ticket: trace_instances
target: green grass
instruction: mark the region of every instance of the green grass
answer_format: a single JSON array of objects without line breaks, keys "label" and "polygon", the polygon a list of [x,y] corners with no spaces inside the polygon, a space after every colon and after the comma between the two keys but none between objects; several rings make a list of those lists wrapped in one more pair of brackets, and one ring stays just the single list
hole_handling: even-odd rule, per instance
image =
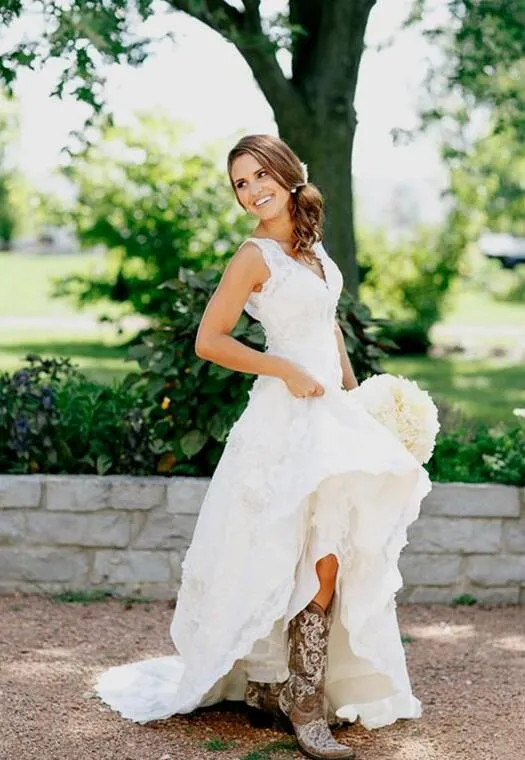
[{"label": "green grass", "polygon": [[85,604],[90,603],[104,601],[112,596],[112,592],[102,589],[93,589],[89,590],[67,590],[51,596],[51,600],[57,603],[81,603]]},{"label": "green grass", "polygon": [[498,301],[488,295],[478,292],[462,291],[451,298],[449,309],[442,320],[443,325],[486,326],[525,326],[525,304]]},{"label": "green grass", "polygon": [[261,746],[249,752],[241,757],[240,760],[267,760],[277,753],[282,753],[293,752],[297,750],[298,746],[295,739],[285,739],[283,740],[275,740],[268,743],[267,745]]},{"label": "green grass", "polygon": [[216,737],[212,737],[203,743],[203,747],[209,751],[221,752],[222,751],[228,751],[236,746],[236,741],[229,741],[227,742],[221,739]]},{"label": "green grass", "polygon": [[456,406],[469,418],[483,420],[491,424],[501,421],[518,423],[511,410],[517,407],[525,407],[525,387],[523,366],[493,359],[487,360],[470,360],[450,358],[438,359],[427,357],[394,357],[384,361],[384,369],[393,374],[401,375],[416,381],[438,401],[443,401]]},{"label": "green grass", "polygon": [[[105,268],[104,258],[92,254],[43,255],[19,253],[15,254],[0,254],[0,316],[71,316],[73,305],[66,299],[52,298],[53,279],[73,274],[88,274]],[[88,306],[81,314],[96,315],[107,313],[113,316],[118,313],[115,304],[107,303]]]},{"label": "green grass", "polygon": [[134,362],[125,362],[127,348],[122,344],[130,335],[117,337],[106,325],[103,330],[95,330],[89,333],[61,332],[48,333],[44,332],[13,331],[6,335],[0,332],[0,372],[17,370],[24,362],[24,356],[29,353],[35,353],[49,358],[59,356],[70,357],[91,380],[109,384],[115,379],[120,380],[129,372],[134,371],[138,365]]}]

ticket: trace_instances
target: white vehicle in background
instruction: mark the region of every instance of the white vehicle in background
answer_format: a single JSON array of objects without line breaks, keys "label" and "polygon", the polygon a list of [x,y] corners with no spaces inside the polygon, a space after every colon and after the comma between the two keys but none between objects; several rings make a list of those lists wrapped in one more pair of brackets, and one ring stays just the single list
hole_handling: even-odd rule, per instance
[{"label": "white vehicle in background", "polygon": [[525,264],[525,238],[514,237],[505,233],[485,233],[479,238],[478,243],[481,252],[487,257],[500,260],[504,268],[512,269],[519,264]]}]

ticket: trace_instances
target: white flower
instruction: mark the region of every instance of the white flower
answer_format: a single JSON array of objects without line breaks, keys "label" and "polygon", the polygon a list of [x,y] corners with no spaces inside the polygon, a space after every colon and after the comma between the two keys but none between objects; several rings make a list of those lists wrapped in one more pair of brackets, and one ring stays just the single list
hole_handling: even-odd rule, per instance
[{"label": "white flower", "polygon": [[437,434],[440,428],[437,409],[429,394],[418,386],[415,382],[402,377],[382,374],[370,377],[351,393],[375,419],[389,429],[405,446],[412,455],[422,464],[429,461],[433,451]]},{"label": "white flower", "polygon": [[307,184],[308,182],[308,167],[306,163],[301,162],[301,166],[303,174],[304,179],[304,183]]},{"label": "white flower", "polygon": [[513,410],[513,414],[518,417],[522,417],[525,418],[525,408],[514,408]]}]

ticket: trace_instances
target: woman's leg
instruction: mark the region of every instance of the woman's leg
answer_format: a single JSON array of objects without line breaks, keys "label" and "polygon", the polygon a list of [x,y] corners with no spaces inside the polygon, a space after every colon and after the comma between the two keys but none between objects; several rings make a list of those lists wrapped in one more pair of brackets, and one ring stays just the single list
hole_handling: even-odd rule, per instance
[{"label": "woman's leg", "polygon": [[320,583],[320,588],[313,601],[320,605],[325,611],[329,608],[335,589],[338,567],[337,557],[333,554],[329,554],[316,562],[316,570]]}]

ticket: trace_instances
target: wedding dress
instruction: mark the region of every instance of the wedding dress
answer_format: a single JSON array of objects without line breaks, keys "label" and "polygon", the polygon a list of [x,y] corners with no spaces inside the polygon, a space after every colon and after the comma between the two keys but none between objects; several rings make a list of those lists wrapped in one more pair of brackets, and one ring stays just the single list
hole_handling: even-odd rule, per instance
[{"label": "wedding dress", "polygon": [[319,241],[313,248],[324,273],[324,279],[285,253],[278,243],[270,239],[248,238],[260,248],[271,274],[260,292],[252,292],[244,309],[263,324],[269,353],[285,357],[301,365],[326,388],[323,397],[295,398],[280,378],[258,375],[250,392],[248,405],[232,428],[201,507],[193,539],[183,563],[182,582],[170,630],[176,654],[113,667],[101,674],[96,687],[99,697],[126,718],[143,723],[225,700],[242,700],[247,679],[269,682],[287,679],[287,623],[310,602],[320,588],[314,565],[318,559],[332,552],[339,562],[329,643],[326,694],[338,717],[373,729],[422,714],[420,701],[412,694],[396,613],[395,593],[403,583],[396,563],[407,541],[406,528],[418,517],[421,499],[431,490],[427,473],[397,439],[362,408],[350,392],[342,390],[342,374],[334,325],[336,306],[342,287],[342,274]]}]

